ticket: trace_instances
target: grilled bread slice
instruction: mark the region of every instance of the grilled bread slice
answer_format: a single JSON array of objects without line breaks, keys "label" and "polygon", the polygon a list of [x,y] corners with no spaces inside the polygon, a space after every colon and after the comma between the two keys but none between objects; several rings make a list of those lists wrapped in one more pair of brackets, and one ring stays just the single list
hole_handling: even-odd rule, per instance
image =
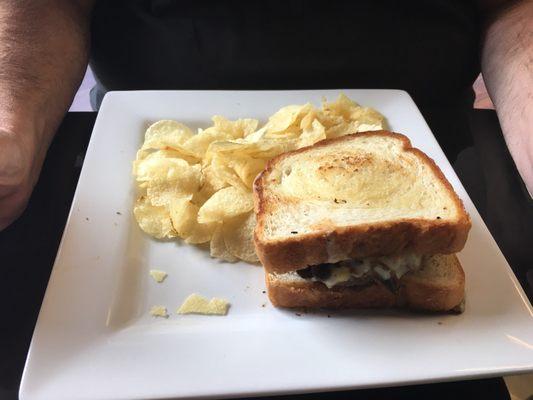
[{"label": "grilled bread slice", "polygon": [[425,258],[421,270],[408,272],[399,280],[396,288],[392,288],[384,282],[377,281],[363,286],[351,286],[328,289],[323,283],[310,281],[302,278],[296,273],[292,272],[283,274],[267,273],[266,278],[269,297],[274,306],[293,308],[297,307],[341,309],[346,308],[377,308],[400,307],[430,311],[460,311],[460,307],[464,299],[465,278],[463,269],[455,255],[436,255]]},{"label": "grilled bread slice", "polygon": [[283,154],[271,160],[254,182],[254,198],[257,221],[255,232],[255,244],[258,255],[267,272],[283,273],[326,262],[333,263],[341,260],[409,253],[424,254],[451,254],[463,249],[471,223],[462,203],[436,164],[420,150],[412,147],[408,138],[403,135],[386,131],[373,131],[325,140],[311,146]]}]

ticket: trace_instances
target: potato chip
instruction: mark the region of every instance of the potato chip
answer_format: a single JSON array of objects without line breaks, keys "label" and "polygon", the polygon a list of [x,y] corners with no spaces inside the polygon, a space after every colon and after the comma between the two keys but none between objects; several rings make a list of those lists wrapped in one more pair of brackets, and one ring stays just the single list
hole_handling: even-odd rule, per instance
[{"label": "potato chip", "polygon": [[141,196],[135,204],[133,211],[138,224],[143,231],[152,236],[159,239],[176,237],[177,235],[172,225],[169,212],[167,207],[153,206],[146,197]]},{"label": "potato chip", "polygon": [[207,151],[205,160],[210,163],[212,160],[218,156],[224,156],[226,157],[236,155],[242,155],[252,153],[257,150],[260,142],[248,142],[242,139],[235,139],[237,140],[219,141],[211,143]]},{"label": "potato chip", "polygon": [[195,244],[205,243],[209,241],[216,227],[216,224],[201,224],[197,222],[197,217],[199,208],[188,199],[177,199],[172,202],[169,207],[172,224],[178,236],[184,239],[186,243]]},{"label": "potato chip", "polygon": [[255,158],[260,158],[269,159],[279,154],[295,149],[299,139],[295,138],[264,138],[258,141],[252,142],[248,142],[240,140],[236,140],[225,142],[217,142],[212,144],[209,149],[212,158],[217,154],[222,154],[227,157],[232,156],[237,156],[246,155]]},{"label": "potato chip", "polygon": [[133,161],[132,166],[132,174],[136,177],[138,173],[138,168],[139,164],[140,164],[153,153],[152,151],[148,150],[139,149],[136,154],[136,159]]},{"label": "potato chip", "polygon": [[[225,141],[220,141],[212,143],[209,148],[207,156],[208,160],[212,159],[216,154],[222,154],[226,156],[232,155],[236,157],[246,155],[258,157],[268,157],[269,154],[279,154],[278,152],[291,147],[296,141],[289,138],[271,137],[264,136],[262,139],[254,141],[249,141],[245,139],[240,139]],[[296,138],[300,135],[298,134],[293,137]]]},{"label": "potato chip", "polygon": [[226,188],[222,189],[217,192],[208,200],[204,204],[200,209],[198,215],[198,221],[202,223],[221,222],[228,219],[245,213],[253,209],[253,200],[252,195],[250,192],[230,186]]},{"label": "potato chip", "polygon": [[179,237],[183,238],[187,244],[198,244],[210,241],[214,231],[218,225],[213,223],[207,224],[198,223],[197,218],[199,207],[187,199],[179,199],[170,204],[170,213],[173,226]]},{"label": "potato chip", "polygon": [[188,196],[185,193],[181,192],[179,187],[174,183],[166,181],[162,179],[160,180],[153,180],[146,183],[146,195],[152,205],[157,206],[165,206],[169,204],[176,198],[184,197]]},{"label": "potato chip", "polygon": [[323,101],[322,110],[326,113],[337,115],[342,117],[345,121],[352,120],[352,113],[357,112],[361,108],[358,104],[341,93],[335,101],[328,103],[327,101]]},{"label": "potato chip", "polygon": [[218,258],[230,262],[236,262],[238,259],[230,253],[226,246],[223,235],[222,230],[222,223],[215,230],[211,239],[210,246],[210,256],[214,258]]},{"label": "potato chip", "polygon": [[309,129],[312,125],[313,121],[316,119],[317,115],[317,110],[313,107],[302,119],[300,123],[300,129],[303,130]]},{"label": "potato chip", "polygon": [[196,157],[203,158],[212,142],[240,139],[245,135],[250,135],[257,126],[258,122],[257,120],[248,119],[232,121],[220,116],[214,116],[213,118],[214,126],[211,127],[204,130],[200,130],[198,134],[190,138],[184,145],[189,152]]},{"label": "potato chip", "polygon": [[369,124],[363,123],[358,126],[357,131],[358,132],[377,131],[377,130],[388,129],[383,125],[385,124]]},{"label": "potato chip", "polygon": [[218,315],[222,316],[227,314],[230,305],[227,300],[220,298],[211,298],[210,300],[198,294],[194,293],[189,295],[176,311],[179,314],[188,314],[211,315]]},{"label": "potato chip", "polygon": [[136,154],[136,158],[135,161],[137,161],[142,160],[148,156],[152,153],[150,150],[143,150],[142,148],[138,150]]},{"label": "potato chip", "polygon": [[266,136],[267,132],[267,128],[265,125],[264,127],[246,136],[244,139],[247,142],[257,142],[264,138]]},{"label": "potato chip", "polygon": [[136,179],[139,181],[148,181],[159,178],[164,179],[172,179],[174,176],[179,175],[185,171],[189,170],[191,167],[186,161],[180,158],[176,158],[156,157],[159,152],[156,152],[141,160],[137,161],[136,166]]},{"label": "potato chip", "polygon": [[214,173],[212,166],[207,166],[202,168],[203,181],[201,189],[194,194],[192,199],[193,203],[199,206],[203,205],[214,193],[223,188],[229,185],[225,180],[219,178],[219,176]]},{"label": "potato chip", "polygon": [[161,283],[167,278],[168,274],[164,271],[156,269],[150,269],[149,271],[149,275],[152,277],[155,282],[160,283]]},{"label": "potato chip", "polygon": [[169,149],[154,150],[150,151],[150,154],[144,158],[170,158],[181,159],[192,165],[193,164],[200,163],[201,159],[193,156],[188,153],[178,149],[173,149],[169,148]]},{"label": "potato chip", "polygon": [[223,223],[222,230],[225,244],[229,252],[234,256],[245,261],[252,263],[257,263],[259,260],[256,254],[255,250],[253,234],[256,223],[255,215],[252,211],[248,213],[234,218]]},{"label": "potato chip", "polygon": [[147,130],[145,134],[145,140],[142,149],[159,149],[172,148],[181,149],[184,143],[193,136],[192,131],[185,125],[173,120],[161,120],[151,125]]},{"label": "potato chip", "polygon": [[371,108],[365,107],[361,107],[357,113],[352,114],[352,118],[357,119],[359,122],[358,132],[377,130],[386,129],[387,127],[386,121],[383,115],[382,115],[375,110]]},{"label": "potato chip", "polygon": [[188,158],[192,161],[188,160],[183,153],[179,150],[168,148],[169,149],[149,150],[140,150],[149,154],[143,155],[143,159],[169,158],[182,159],[186,161],[190,164],[198,163],[200,160],[193,157]]},{"label": "potato chip", "polygon": [[212,190],[211,195],[217,191],[223,188],[228,186],[226,182],[218,177],[215,172],[213,166],[207,166],[202,169],[202,171],[204,178],[204,184],[209,186]]},{"label": "potato chip", "polygon": [[218,154],[241,154],[246,153],[247,149],[251,149],[257,144],[254,142],[248,142],[243,139],[234,139],[236,140],[217,141],[210,144],[206,152],[205,161],[206,163],[210,163],[213,158]]},{"label": "potato chip", "polygon": [[212,116],[214,127],[218,130],[226,133],[228,137],[233,139],[242,138],[251,134],[256,131],[259,121],[255,119],[238,119],[234,121],[229,120],[222,116]]},{"label": "potato chip", "polygon": [[297,137],[293,138],[277,138],[275,139],[271,138],[262,140],[259,147],[257,152],[248,155],[258,158],[262,158],[268,160],[280,154],[296,149],[298,142],[298,138]]},{"label": "potato chip", "polygon": [[151,307],[150,311],[150,315],[154,317],[157,317],[168,318],[169,316],[167,312],[167,308],[165,306],[159,305],[155,305]]},{"label": "potato chip", "polygon": [[273,133],[286,131],[291,125],[295,125],[299,126],[302,119],[306,114],[314,108],[310,103],[302,105],[290,105],[282,108],[269,118],[269,120],[266,126],[269,133]]},{"label": "potato chip", "polygon": [[229,165],[231,161],[231,156],[229,157],[217,154],[211,162],[211,170],[213,174],[214,180],[220,184],[220,182],[224,182],[224,187],[233,186],[242,190],[245,191],[247,190],[246,186],[237,174]]},{"label": "potato chip", "polygon": [[324,127],[316,118],[308,128],[304,129],[302,133],[299,138],[299,142],[296,148],[299,148],[312,145],[317,142],[321,140],[326,139],[326,132]]},{"label": "potato chip", "polygon": [[326,136],[329,138],[337,137],[368,130],[376,130],[383,129],[385,124],[385,120],[383,116],[373,109],[360,106],[342,93],[336,101],[329,103],[323,100],[322,109],[322,113],[319,113],[318,117],[320,121],[326,128]]},{"label": "potato chip", "polygon": [[190,199],[184,198],[173,200],[169,205],[169,209],[172,225],[177,234],[181,238],[185,238],[191,235],[197,224],[198,207],[191,202]]},{"label": "potato chip", "polygon": [[199,244],[209,242],[211,239],[215,230],[219,224],[215,223],[211,223],[207,224],[197,223],[195,228],[191,235],[185,238],[185,243],[192,244]]},{"label": "potato chip", "polygon": [[[155,170],[150,173],[153,174],[162,173],[146,181],[146,194],[152,204],[156,206],[160,206],[168,204],[177,198],[186,197],[190,199],[194,193],[198,191],[202,185],[202,179],[201,168],[198,164],[190,166],[184,160],[178,160],[187,164],[177,163],[173,165],[166,165],[163,163],[156,165]],[[143,178],[149,175],[147,171]],[[179,161],[176,159],[167,159],[174,161]]]},{"label": "potato chip", "polygon": [[343,118],[341,116],[333,114],[322,110],[317,112],[317,118],[322,125],[326,128],[326,130],[334,126],[341,124],[345,122]]},{"label": "potato chip", "polygon": [[267,161],[264,159],[258,159],[250,157],[242,157],[231,160],[230,167],[232,168],[249,190],[251,190],[253,186],[253,183],[257,175],[263,170],[265,166]]},{"label": "potato chip", "polygon": [[349,122],[343,122],[339,124],[326,129],[325,133],[327,138],[334,138],[351,134],[357,133],[360,124],[356,121],[351,121]]},{"label": "potato chip", "polygon": [[287,140],[293,139],[297,139],[301,133],[302,129],[300,127],[298,123],[294,125],[292,125],[283,131],[275,132],[267,132],[264,137],[264,139]]},{"label": "potato chip", "polygon": [[184,144],[185,147],[192,155],[201,159],[203,158],[209,146],[212,142],[219,141],[227,140],[231,138],[226,133],[215,128],[212,127],[205,130],[201,131],[190,139]]}]

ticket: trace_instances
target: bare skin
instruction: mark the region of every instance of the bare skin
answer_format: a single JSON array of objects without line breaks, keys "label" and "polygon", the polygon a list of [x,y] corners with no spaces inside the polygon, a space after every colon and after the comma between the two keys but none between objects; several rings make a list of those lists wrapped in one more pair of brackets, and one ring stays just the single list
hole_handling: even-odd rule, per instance
[{"label": "bare skin", "polygon": [[0,4],[0,230],[6,227],[22,213],[38,177],[49,144],[81,81],[88,61],[90,12],[91,4],[67,0],[3,0]]},{"label": "bare skin", "polygon": [[504,5],[488,16],[487,27],[484,38],[482,52],[482,71],[487,88],[496,110],[506,143],[525,184],[529,192],[533,197],[533,1],[529,0]]},{"label": "bare skin", "polygon": [[[8,226],[23,212],[37,179],[50,142],[82,79],[88,60],[90,14],[94,0],[1,0],[0,5],[0,231]],[[482,54],[483,72],[487,86],[498,113],[506,141],[517,166],[529,189],[533,194],[533,138],[531,130],[533,123],[532,97],[533,87],[532,65],[533,47],[533,22],[532,0],[516,2],[512,7],[501,7],[502,1],[482,1],[489,16]]]}]

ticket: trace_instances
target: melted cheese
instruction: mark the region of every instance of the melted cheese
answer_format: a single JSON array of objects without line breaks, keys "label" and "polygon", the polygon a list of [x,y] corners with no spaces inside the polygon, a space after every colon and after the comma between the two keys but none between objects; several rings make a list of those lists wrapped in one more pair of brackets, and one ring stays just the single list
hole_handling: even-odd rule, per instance
[{"label": "melted cheese", "polygon": [[389,270],[393,271],[399,280],[403,275],[411,270],[419,270],[422,260],[422,256],[415,254],[405,254],[400,256],[395,256],[381,257],[376,260],[382,263],[387,266]]},{"label": "melted cheese", "polygon": [[405,255],[381,257],[369,259],[365,259],[361,262],[353,261],[349,260],[340,262],[332,268],[331,273],[327,279],[320,279],[315,277],[311,278],[312,281],[321,282],[331,289],[333,287],[346,282],[353,278],[360,278],[372,271],[376,274],[383,280],[390,280],[393,273],[398,280],[406,273],[412,270],[418,270],[422,262],[422,256],[415,254],[403,254]]},{"label": "melted cheese", "polygon": [[352,275],[350,270],[348,267],[340,266],[332,269],[330,276],[324,280],[319,280],[322,282],[329,288],[331,288],[341,283],[348,281]]}]

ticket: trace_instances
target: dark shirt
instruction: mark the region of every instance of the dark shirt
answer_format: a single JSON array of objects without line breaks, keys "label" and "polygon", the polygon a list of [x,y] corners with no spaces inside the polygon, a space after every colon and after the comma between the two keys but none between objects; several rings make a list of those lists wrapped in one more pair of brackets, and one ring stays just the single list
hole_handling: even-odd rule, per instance
[{"label": "dark shirt", "polygon": [[106,0],[96,3],[92,24],[92,50],[91,65],[99,82],[107,90],[154,89],[244,89],[393,88],[406,90],[411,94],[436,132],[464,140],[465,135],[461,111],[472,106],[471,84],[479,72],[479,27],[477,10],[472,1],[402,1],[386,0],[334,1],[295,0],[257,1],[251,0],[217,1],[207,0],[185,1],[163,0]]}]

